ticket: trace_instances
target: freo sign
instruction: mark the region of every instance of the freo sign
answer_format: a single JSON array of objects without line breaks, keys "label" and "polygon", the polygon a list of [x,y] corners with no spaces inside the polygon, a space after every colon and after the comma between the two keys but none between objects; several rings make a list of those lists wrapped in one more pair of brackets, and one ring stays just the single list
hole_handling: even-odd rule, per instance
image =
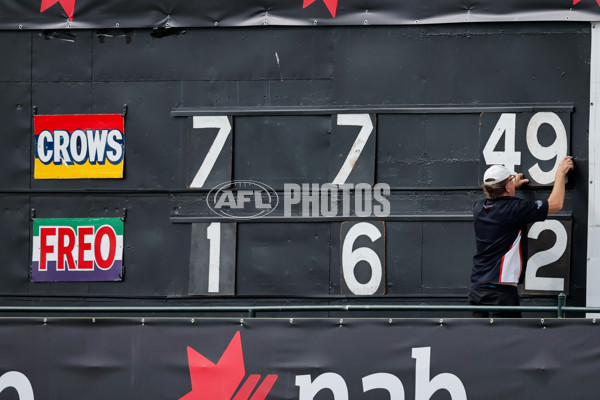
[{"label": "freo sign", "polygon": [[60,281],[117,281],[122,279],[123,255],[123,221],[119,218],[101,218],[99,219],[35,219],[33,225],[32,281],[37,282]]}]

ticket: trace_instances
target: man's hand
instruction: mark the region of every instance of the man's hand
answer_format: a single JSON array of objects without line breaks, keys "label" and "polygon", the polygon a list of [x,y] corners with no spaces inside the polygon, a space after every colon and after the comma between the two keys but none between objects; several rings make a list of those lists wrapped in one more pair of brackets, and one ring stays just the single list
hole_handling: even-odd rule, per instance
[{"label": "man's hand", "polygon": [[515,188],[518,188],[523,185],[529,183],[529,179],[524,178],[522,173],[518,173],[514,178]]},{"label": "man's hand", "polygon": [[[574,165],[573,161],[572,156],[566,156],[561,161],[558,166],[556,173],[556,180],[560,178],[564,179],[568,172],[574,169]],[[514,178],[515,188],[518,188],[523,185],[529,183],[529,179],[524,178],[522,173],[518,173]]]},{"label": "man's hand", "polygon": [[553,189],[548,199],[548,214],[552,214],[561,210],[563,206],[565,195],[565,178],[567,173],[574,168],[573,160],[571,156],[566,156],[559,164],[557,170],[554,184]]},{"label": "man's hand", "polygon": [[574,169],[574,164],[572,158],[572,156],[566,156],[559,164],[559,165],[556,172],[556,179],[561,178],[565,179],[564,178],[567,174],[570,171]]}]

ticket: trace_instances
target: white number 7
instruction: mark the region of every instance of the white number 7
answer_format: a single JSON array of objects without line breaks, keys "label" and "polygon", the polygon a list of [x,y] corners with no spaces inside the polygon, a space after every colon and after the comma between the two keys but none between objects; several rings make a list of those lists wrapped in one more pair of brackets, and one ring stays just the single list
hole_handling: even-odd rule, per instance
[{"label": "white number 7", "polygon": [[339,114],[337,121],[337,125],[354,126],[360,126],[362,127],[345,161],[337,175],[331,184],[340,185],[345,183],[365,146],[373,130],[373,125],[369,114]]},{"label": "white number 7", "polygon": [[227,116],[193,116],[193,129],[214,128],[220,129],[208,153],[198,171],[190,184],[190,188],[202,188],[214,166],[218,157],[221,152],[232,129],[231,125]]}]

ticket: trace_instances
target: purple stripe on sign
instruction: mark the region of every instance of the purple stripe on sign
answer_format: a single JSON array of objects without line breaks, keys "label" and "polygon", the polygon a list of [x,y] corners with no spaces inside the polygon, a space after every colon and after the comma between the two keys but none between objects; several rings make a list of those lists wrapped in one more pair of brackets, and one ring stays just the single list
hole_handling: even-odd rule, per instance
[{"label": "purple stripe on sign", "polygon": [[32,264],[32,282],[80,282],[103,281],[122,281],[122,260],[115,260],[115,261],[111,268],[107,270],[102,270],[95,266],[94,265],[94,270],[68,270],[56,271],[57,262],[53,261],[47,261],[47,271],[39,271],[39,262],[35,260]]}]

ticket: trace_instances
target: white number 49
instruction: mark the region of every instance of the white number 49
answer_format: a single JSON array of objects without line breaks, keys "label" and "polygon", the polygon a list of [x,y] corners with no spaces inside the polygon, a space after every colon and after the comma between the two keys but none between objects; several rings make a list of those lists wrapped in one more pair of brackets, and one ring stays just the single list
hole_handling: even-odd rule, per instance
[{"label": "white number 49", "polygon": [[[565,127],[558,115],[552,112],[538,112],[531,118],[527,127],[526,136],[527,147],[532,156],[541,161],[556,159],[554,167],[548,171],[543,171],[537,163],[527,170],[529,177],[539,184],[549,184],[554,181],[555,173],[559,163],[567,154],[567,137]],[[500,117],[483,150],[483,155],[487,165],[502,164],[511,171],[515,171],[515,167],[521,164],[521,152],[515,150],[516,136],[516,113],[504,113]],[[538,138],[538,130],[544,124],[549,124],[553,129],[556,135],[554,142],[547,147],[540,144]],[[504,151],[495,150],[504,136]]]}]

